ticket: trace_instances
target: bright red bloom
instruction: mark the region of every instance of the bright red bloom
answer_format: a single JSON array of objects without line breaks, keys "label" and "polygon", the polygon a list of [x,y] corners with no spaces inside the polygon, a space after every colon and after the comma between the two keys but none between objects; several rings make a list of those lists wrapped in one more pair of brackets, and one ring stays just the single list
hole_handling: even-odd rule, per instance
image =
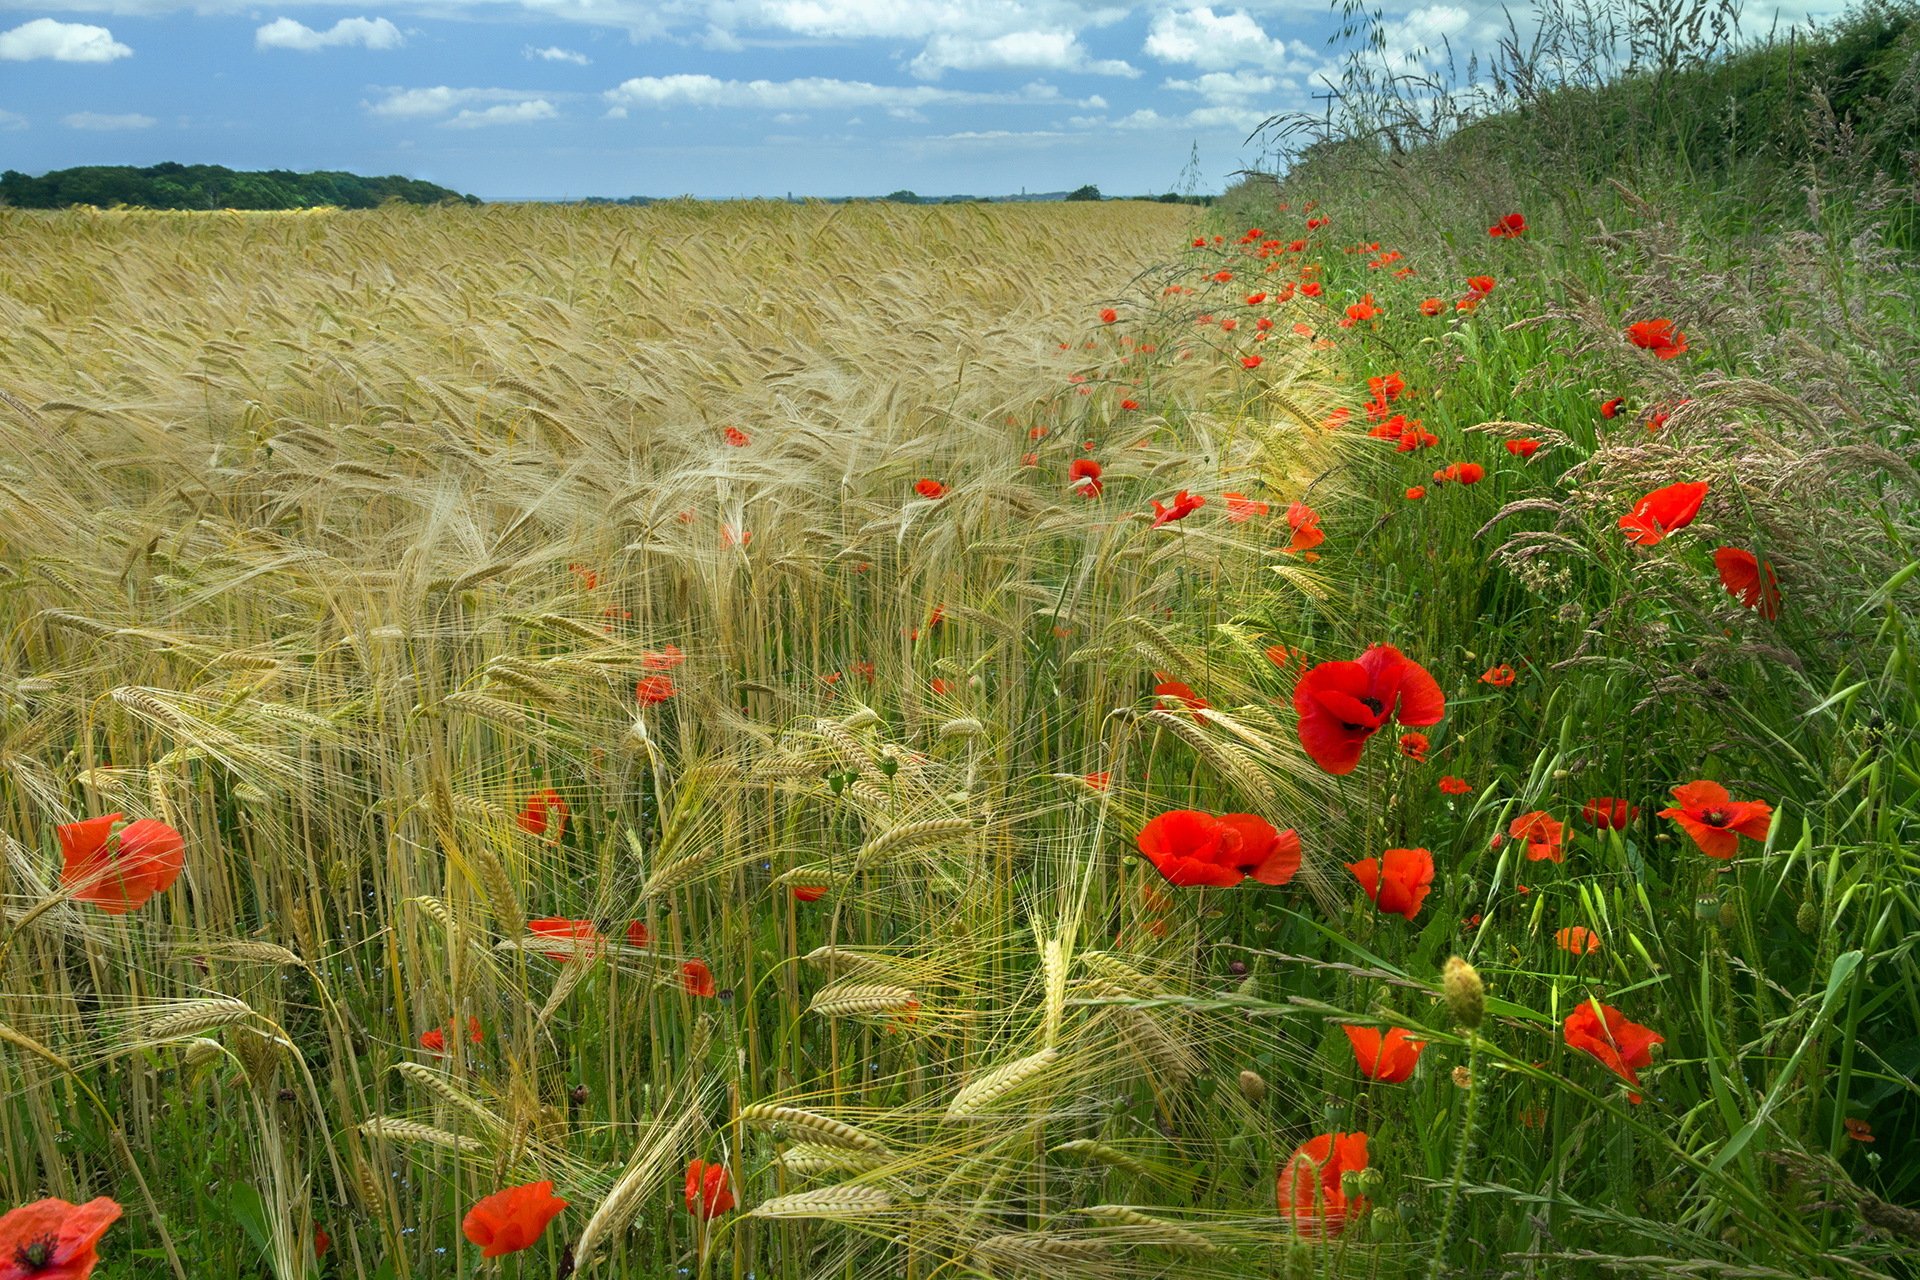
[{"label": "bright red bloom", "polygon": [[1349,305],[1346,309],[1345,318],[1348,327],[1357,322],[1377,318],[1381,313],[1381,309],[1374,303],[1372,293],[1364,294],[1360,302]]},{"label": "bright red bloom", "polygon": [[743,447],[750,443],[750,439],[748,435],[735,426],[727,426],[724,430],[724,438],[727,444],[733,447]]},{"label": "bright red bloom", "polygon": [[1722,860],[1734,858],[1740,836],[1764,842],[1770,828],[1773,811],[1770,804],[1760,801],[1733,801],[1724,787],[1713,781],[1699,780],[1675,786],[1672,793],[1677,805],[1660,811],[1659,816],[1676,820],[1706,856]]},{"label": "bright red bloom", "polygon": [[1481,682],[1497,688],[1503,688],[1508,687],[1515,683],[1516,673],[1510,665],[1500,664],[1483,672],[1479,678]]},{"label": "bright red bloom", "polygon": [[1467,278],[1466,282],[1470,296],[1484,297],[1492,292],[1496,286],[1495,278],[1489,275],[1475,275]]},{"label": "bright red bloom", "polygon": [[1290,1220],[1298,1236],[1318,1240],[1340,1236],[1350,1217],[1364,1214],[1370,1206],[1366,1198],[1356,1195],[1349,1197],[1343,1184],[1345,1174],[1362,1172],[1368,1167],[1367,1134],[1334,1132],[1313,1137],[1294,1150],[1277,1178],[1277,1204],[1282,1217]]},{"label": "bright red bloom", "polygon": [[1463,795],[1472,792],[1472,786],[1465,779],[1451,775],[1445,775],[1439,780],[1437,787],[1443,794],[1454,795]]},{"label": "bright red bloom", "polygon": [[316,1225],[314,1240],[314,1249],[316,1259],[323,1257],[330,1249],[331,1237],[324,1229]]},{"label": "bright red bloom", "polygon": [[1158,500],[1152,500],[1154,519],[1151,527],[1156,529],[1166,524],[1183,519],[1206,503],[1206,498],[1191,495],[1184,489],[1178,492],[1171,507],[1165,506]]},{"label": "bright red bloom", "polygon": [[1308,755],[1322,768],[1337,776],[1352,773],[1369,738],[1391,720],[1412,728],[1437,724],[1445,714],[1445,696],[1427,671],[1391,645],[1375,645],[1364,652],[1358,660],[1319,663],[1307,670],[1296,684],[1293,697],[1300,739]]},{"label": "bright red bloom", "polygon": [[676,668],[685,662],[685,654],[678,646],[668,643],[662,650],[644,652],[642,656],[642,669],[654,671],[664,671]]},{"label": "bright red bloom", "polygon": [[1082,775],[1082,779],[1090,789],[1103,792],[1109,789],[1111,778],[1111,771],[1099,771]]},{"label": "bright red bloom", "polygon": [[1246,304],[1250,306],[1259,304],[1264,302],[1267,296],[1265,292],[1258,292],[1247,296],[1245,300]]},{"label": "bright red bloom", "polygon": [[1564,861],[1564,825],[1544,811],[1530,811],[1514,819],[1509,825],[1508,836],[1526,843],[1526,856],[1529,861]]},{"label": "bright red bloom", "polygon": [[1586,801],[1582,810],[1582,819],[1596,828],[1622,830],[1639,815],[1639,809],[1624,799],[1612,797],[1595,797]]},{"label": "bright red bloom", "polygon": [[682,983],[688,994],[701,998],[710,998],[716,995],[716,984],[710,969],[704,961],[696,959],[684,962],[681,967]]},{"label": "bright red bloom", "polygon": [[1751,552],[1730,546],[1721,546],[1714,551],[1714,560],[1723,588],[1746,608],[1757,609],[1764,618],[1772,620],[1778,616],[1780,593],[1771,565],[1761,561]]},{"label": "bright red bloom", "polygon": [[1599,411],[1604,418],[1611,419],[1617,417],[1625,400],[1619,396],[1607,400],[1601,404]]},{"label": "bright red bloom", "polygon": [[1099,317],[1103,324],[1111,324],[1116,322],[1118,318],[1117,310],[1111,308],[1101,310]]},{"label": "bright red bloom", "polygon": [[1319,297],[1323,295],[1324,286],[1316,281],[1308,281],[1300,285],[1299,290],[1300,294],[1307,297]]},{"label": "bright red bloom", "polygon": [[1077,458],[1069,463],[1068,476],[1070,487],[1084,498],[1090,499],[1099,496],[1103,490],[1102,467],[1097,461],[1087,458]]},{"label": "bright red bloom", "polygon": [[1385,851],[1380,858],[1370,858],[1345,865],[1355,876],[1363,890],[1380,911],[1400,914],[1410,921],[1416,917],[1431,887],[1435,872],[1431,852],[1424,848],[1393,848]]},{"label": "bright red bloom", "polygon": [[87,1280],[98,1261],[97,1244],[102,1235],[121,1215],[122,1207],[110,1198],[100,1197],[78,1206],[58,1198],[46,1198],[13,1209],[0,1218],[0,1280]]},{"label": "bright red bloom", "polygon": [[1844,1117],[1843,1126],[1849,1139],[1865,1143],[1871,1143],[1875,1141],[1874,1135],[1870,1124],[1866,1121],[1855,1117]]},{"label": "bright red bloom", "polygon": [[1169,698],[1177,700],[1189,709],[1195,711],[1207,709],[1209,704],[1202,698],[1186,683],[1172,680],[1164,672],[1155,672],[1156,684],[1153,693],[1158,698]]},{"label": "bright red bloom", "polygon": [[1484,467],[1477,463],[1465,462],[1449,463],[1443,470],[1432,473],[1436,482],[1455,482],[1465,485],[1477,484],[1485,475]]},{"label": "bright red bloom", "polygon": [[[1664,1043],[1664,1037],[1648,1028],[1630,1021],[1616,1008],[1589,1000],[1576,1008],[1563,1022],[1563,1038],[1569,1047],[1589,1053],[1633,1086],[1639,1086],[1637,1070],[1651,1065],[1651,1045]],[[1639,1092],[1629,1092],[1630,1101],[1637,1104],[1642,1100]]]},{"label": "bright red bloom", "polygon": [[521,829],[541,838],[551,833],[553,839],[558,840],[563,835],[569,810],[564,798],[555,790],[548,787],[529,796],[516,820]]},{"label": "bright red bloom", "polygon": [[735,1199],[731,1190],[726,1166],[718,1163],[709,1164],[696,1158],[687,1165],[685,1183],[685,1200],[687,1211],[709,1222],[735,1208]]},{"label": "bright red bloom", "polygon": [[817,901],[826,895],[829,890],[828,886],[822,885],[806,885],[796,884],[791,887],[792,896],[798,901],[804,903],[811,903]]},{"label": "bright red bloom", "polygon": [[931,500],[938,499],[944,496],[948,490],[945,484],[929,478],[922,478],[915,483],[915,491],[920,497]]},{"label": "bright red bloom", "polygon": [[1425,763],[1430,749],[1430,740],[1426,734],[1415,732],[1409,732],[1402,735],[1399,740],[1400,751],[1403,755],[1417,763]]},{"label": "bright red bloom", "polygon": [[1419,308],[1422,314],[1429,317],[1441,314],[1444,310],[1446,305],[1443,299],[1436,297],[1428,297],[1421,302]]},{"label": "bright red bloom", "polygon": [[1293,535],[1284,551],[1289,554],[1309,552],[1324,541],[1325,535],[1319,523],[1320,517],[1314,509],[1296,500],[1289,506],[1287,517]]},{"label": "bright red bloom", "polygon": [[1260,367],[1263,362],[1263,357],[1256,355],[1250,355],[1242,357],[1241,362],[1244,368],[1251,370]]},{"label": "bright red bloom", "polygon": [[1618,527],[1627,532],[1628,542],[1648,546],[1657,544],[1669,534],[1691,523],[1697,515],[1709,490],[1709,482],[1678,482],[1643,495],[1629,513],[1619,518]]},{"label": "bright red bloom", "polygon": [[108,914],[122,915],[137,909],[174,883],[184,868],[184,839],[178,830],[152,819],[138,819],[115,832],[113,828],[123,815],[116,813],[56,827],[63,858],[60,883],[75,899],[95,905]]},{"label": "bright red bloom", "polygon": [[1540,447],[1541,443],[1538,439],[1526,438],[1506,440],[1503,447],[1512,455],[1523,458],[1531,458]]},{"label": "bright red bloom", "polygon": [[1228,492],[1221,495],[1227,506],[1227,519],[1233,523],[1243,523],[1257,516],[1266,516],[1270,510],[1269,504],[1264,501],[1250,499],[1239,493]]},{"label": "bright red bloom", "polygon": [[577,957],[588,960],[595,958],[599,950],[599,932],[593,920],[551,917],[531,920],[527,926],[529,933],[539,937],[565,941],[568,945],[566,950],[541,952],[547,959],[564,962]]},{"label": "bright red bloom", "polygon": [[[422,1033],[419,1039],[421,1046],[437,1056],[445,1053],[447,1037],[453,1033],[453,1025],[450,1021],[444,1028],[434,1028]],[[468,1023],[468,1036],[470,1043],[477,1045],[484,1042],[483,1030],[477,1016],[470,1015]]]},{"label": "bright red bloom", "polygon": [[1426,1042],[1409,1038],[1410,1032],[1404,1028],[1391,1028],[1384,1033],[1376,1028],[1348,1025],[1341,1027],[1351,1044],[1358,1068],[1363,1076],[1384,1083],[1402,1083],[1411,1077]]},{"label": "bright red bloom", "polygon": [[1628,326],[1626,332],[1628,339],[1634,346],[1652,351],[1662,360],[1671,359],[1688,350],[1685,335],[1675,329],[1673,321],[1664,317],[1634,323]]},{"label": "bright red bloom", "polygon": [[1218,282],[1224,283],[1230,281],[1233,277],[1233,273],[1229,270],[1220,270],[1213,274],[1212,279]]},{"label": "bright red bloom", "polygon": [[1556,946],[1576,956],[1589,954],[1602,948],[1601,937],[1585,926],[1575,925],[1558,929],[1555,935]]},{"label": "bright red bloom", "polygon": [[645,922],[640,920],[630,920],[626,926],[625,935],[627,945],[639,949],[647,948],[651,944],[652,938],[651,932]]},{"label": "bright red bloom", "polygon": [[641,678],[636,685],[636,698],[641,705],[656,705],[674,697],[676,690],[671,678],[663,674],[655,674]]},{"label": "bright red bloom", "polygon": [[1129,398],[1121,400],[1120,404],[1121,410],[1130,411],[1136,410],[1140,407],[1138,401]]},{"label": "bright red bloom", "polygon": [[1425,495],[1426,491],[1424,486],[1414,486],[1408,488],[1405,492],[1405,498],[1410,501],[1422,499]]},{"label": "bright red bloom", "polygon": [[1515,212],[1505,215],[1488,229],[1489,236],[1495,238],[1517,238],[1525,234],[1528,228],[1523,214]]},{"label": "bright red bloom", "polygon": [[1142,828],[1135,844],[1167,882],[1179,887],[1233,887],[1249,876],[1267,885],[1285,885],[1297,872],[1301,862],[1301,846],[1296,830],[1280,831],[1255,814],[1212,815],[1196,810],[1174,810],[1156,816]]},{"label": "bright red bloom", "polygon": [[465,1215],[461,1227],[466,1238],[483,1249],[482,1258],[491,1259],[526,1249],[538,1241],[553,1218],[569,1205],[567,1200],[554,1196],[552,1181],[542,1181],[508,1188],[480,1199]]}]

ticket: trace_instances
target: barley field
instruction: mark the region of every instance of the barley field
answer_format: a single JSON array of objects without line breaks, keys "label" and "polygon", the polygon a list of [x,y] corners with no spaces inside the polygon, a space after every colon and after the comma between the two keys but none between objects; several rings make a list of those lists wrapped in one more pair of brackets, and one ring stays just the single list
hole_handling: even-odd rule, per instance
[{"label": "barley field", "polygon": [[162,1277],[1440,1277],[1910,1277],[1920,1060],[1916,816],[1911,389],[1871,371],[1911,348],[1912,281],[1878,269],[1860,236],[1780,242],[1765,269],[1714,278],[1766,306],[1839,278],[1853,310],[1760,324],[1740,301],[1704,305],[1685,231],[1646,198],[1514,214],[1499,190],[1397,204],[1311,166],[1285,189],[1249,185],[1215,211],[1131,202],[935,207],[668,203],[644,210],[496,207],[284,214],[0,213],[0,783],[6,919],[0,941],[0,1174],[11,1201],[112,1199],[122,1215],[22,1241],[0,1273]]}]

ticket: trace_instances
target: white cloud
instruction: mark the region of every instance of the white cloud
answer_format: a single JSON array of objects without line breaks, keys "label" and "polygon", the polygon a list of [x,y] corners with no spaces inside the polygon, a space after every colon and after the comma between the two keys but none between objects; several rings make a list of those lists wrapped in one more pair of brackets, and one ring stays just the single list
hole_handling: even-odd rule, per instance
[{"label": "white cloud", "polygon": [[583,53],[556,46],[541,48],[527,46],[524,51],[524,56],[529,59],[553,62],[564,62],[582,66],[591,65],[591,59]]},{"label": "white cloud", "polygon": [[1271,69],[1306,70],[1312,54],[1304,44],[1289,45],[1285,39],[1269,36],[1256,20],[1242,9],[1220,14],[1205,6],[1196,9],[1158,12],[1150,25],[1143,51],[1159,60],[1221,70],[1250,65]]},{"label": "white cloud", "polygon": [[63,117],[63,123],[70,128],[91,131],[109,131],[147,129],[157,122],[153,117],[137,113],[115,114],[104,114],[92,112],[78,112]]},{"label": "white cloud", "polygon": [[469,108],[478,104],[495,103],[513,105],[544,99],[538,92],[488,88],[455,88],[442,85],[428,88],[390,89],[380,102],[361,104],[375,116],[399,119],[419,119],[446,114],[458,108]]},{"label": "white cloud", "polygon": [[817,77],[783,81],[755,80],[722,80],[704,73],[630,78],[603,96],[615,106],[642,107],[699,106],[778,111],[798,111],[873,108],[898,112],[939,105],[971,105],[1058,101],[1058,91],[1042,83],[1031,84],[1014,94],[977,93],[923,86],[895,86]]},{"label": "white cloud", "polygon": [[369,19],[364,17],[342,18],[326,31],[314,30],[291,18],[282,17],[257,29],[255,40],[258,49],[282,49],[313,52],[328,48],[360,46],[370,50],[388,50],[400,47],[405,42],[401,31],[386,18]]},{"label": "white cloud", "polygon": [[28,121],[26,117],[4,110],[0,110],[0,131],[17,131],[27,129]]},{"label": "white cloud", "polygon": [[15,61],[47,60],[86,63],[104,63],[131,56],[133,52],[131,48],[114,40],[108,28],[78,23],[68,23],[40,17],[0,34],[0,60]]},{"label": "white cloud", "polygon": [[1213,103],[1233,103],[1261,99],[1271,100],[1273,94],[1280,89],[1297,87],[1293,82],[1271,74],[1246,70],[1230,72],[1208,72],[1192,80],[1166,80],[1163,87],[1172,90],[1195,93]]},{"label": "white cloud", "polygon": [[942,33],[934,35],[908,68],[917,77],[936,80],[946,70],[973,70],[1011,68],[1041,68],[1058,71],[1136,77],[1141,73],[1121,60],[1093,60],[1073,32],[1058,30],[1013,32],[985,39]]},{"label": "white cloud", "polygon": [[557,118],[559,113],[552,103],[543,98],[514,103],[496,105],[478,110],[464,109],[447,122],[448,127],[461,128],[474,128],[494,125],[525,124]]}]

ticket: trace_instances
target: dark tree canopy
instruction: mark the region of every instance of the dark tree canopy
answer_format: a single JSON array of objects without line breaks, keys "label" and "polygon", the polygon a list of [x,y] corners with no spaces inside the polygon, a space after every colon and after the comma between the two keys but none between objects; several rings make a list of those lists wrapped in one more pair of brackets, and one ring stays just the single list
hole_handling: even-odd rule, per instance
[{"label": "dark tree canopy", "polygon": [[169,163],[140,168],[129,166],[91,166],[52,171],[37,178],[11,169],[0,174],[0,205],[41,209],[83,205],[110,207],[117,205],[178,210],[278,210],[326,206],[356,209],[375,207],[392,199],[416,205],[455,201],[476,204],[478,199],[431,183],[398,176],[369,177],[343,172],[296,173],[291,171],[238,172],[219,166]]}]

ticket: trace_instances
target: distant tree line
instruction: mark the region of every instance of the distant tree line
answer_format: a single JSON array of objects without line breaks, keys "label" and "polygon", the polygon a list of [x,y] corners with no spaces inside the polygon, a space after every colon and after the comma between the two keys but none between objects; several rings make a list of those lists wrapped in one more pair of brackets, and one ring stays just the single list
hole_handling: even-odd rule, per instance
[{"label": "distant tree line", "polygon": [[221,166],[165,163],[148,167],[90,166],[53,171],[37,177],[11,170],[0,173],[0,205],[41,210],[85,204],[104,208],[119,205],[170,210],[280,210],[326,206],[354,209],[372,208],[392,200],[412,204],[433,204],[452,201],[478,205],[478,199],[434,184],[399,176],[369,177],[343,172],[298,173],[290,171],[237,172]]}]

